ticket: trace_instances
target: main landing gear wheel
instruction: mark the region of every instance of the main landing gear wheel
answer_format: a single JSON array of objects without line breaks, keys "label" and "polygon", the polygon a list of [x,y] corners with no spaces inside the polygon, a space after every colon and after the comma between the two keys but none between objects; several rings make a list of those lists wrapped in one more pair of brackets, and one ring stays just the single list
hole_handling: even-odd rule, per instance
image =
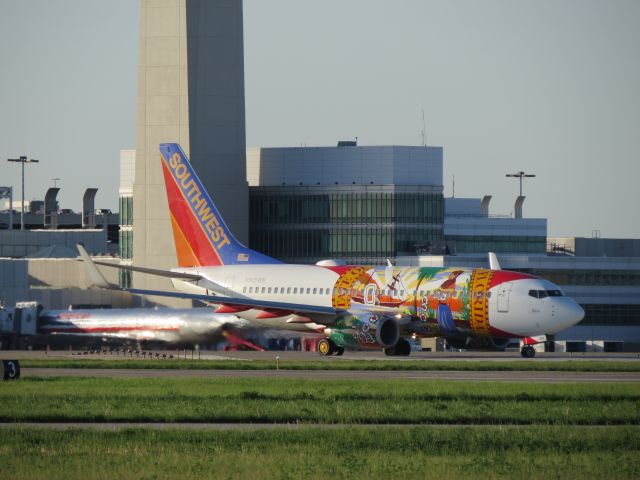
[{"label": "main landing gear wheel", "polygon": [[336,351],[337,347],[335,345],[331,340],[327,339],[323,339],[318,342],[317,347],[317,352],[322,356],[326,356],[333,355]]},{"label": "main landing gear wheel", "polygon": [[345,350],[344,347],[338,346],[336,346],[333,355],[340,356],[342,356],[343,355]]},{"label": "main landing gear wheel", "polygon": [[535,357],[536,352],[533,346],[529,345],[526,345],[522,347],[521,352],[522,357],[527,358],[531,358]]},{"label": "main landing gear wheel", "polygon": [[384,349],[385,355],[390,356],[409,356],[411,351],[411,346],[409,342],[405,339],[400,338],[394,347],[389,347]]}]

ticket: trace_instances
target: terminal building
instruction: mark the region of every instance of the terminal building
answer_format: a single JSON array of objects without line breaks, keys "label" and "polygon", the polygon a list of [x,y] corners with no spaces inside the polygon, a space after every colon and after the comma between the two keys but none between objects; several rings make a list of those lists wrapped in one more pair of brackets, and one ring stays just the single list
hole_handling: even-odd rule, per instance
[{"label": "terminal building", "polygon": [[523,218],[521,214],[517,217],[489,215],[490,195],[482,199],[462,198],[443,198],[443,148],[430,146],[359,146],[354,142],[339,142],[337,147],[257,148],[247,150],[247,175],[250,191],[250,242],[252,248],[289,263],[313,263],[325,259],[343,260],[348,263],[381,265],[397,257],[421,253],[442,254],[484,253],[488,252],[546,254],[547,220]]},{"label": "terminal building", "polygon": [[296,263],[314,263],[322,259],[340,259],[349,263],[382,264],[398,255],[414,252],[419,245],[442,241],[444,211],[442,177],[442,148],[414,146],[358,146],[353,142],[341,142],[337,147],[268,148],[249,149],[247,153],[247,176],[250,192],[250,243],[252,248],[287,262]]}]

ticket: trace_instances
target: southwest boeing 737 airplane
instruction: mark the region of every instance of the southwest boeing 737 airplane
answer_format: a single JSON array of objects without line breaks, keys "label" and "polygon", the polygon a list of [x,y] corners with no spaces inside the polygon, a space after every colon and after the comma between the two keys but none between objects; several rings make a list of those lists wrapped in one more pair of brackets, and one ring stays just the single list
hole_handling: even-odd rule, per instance
[{"label": "southwest boeing 737 airplane", "polygon": [[462,347],[480,344],[490,347],[503,348],[511,338],[523,340],[521,352],[524,357],[532,357],[536,354],[532,345],[555,333],[577,324],[584,316],[582,308],[551,282],[529,275],[499,269],[494,255],[493,269],[352,266],[324,260],[314,265],[286,264],[245,247],[235,239],[198,178],[191,164],[177,143],[160,144],[161,158],[179,267],[167,271],[138,267],[124,267],[147,273],[170,277],[177,292],[130,289],[133,293],[194,299],[217,305],[217,313],[231,313],[247,320],[279,328],[319,333],[323,335],[317,346],[321,355],[341,355],[345,349],[383,349],[387,355],[409,355],[411,349],[407,337],[445,337],[451,345]]}]

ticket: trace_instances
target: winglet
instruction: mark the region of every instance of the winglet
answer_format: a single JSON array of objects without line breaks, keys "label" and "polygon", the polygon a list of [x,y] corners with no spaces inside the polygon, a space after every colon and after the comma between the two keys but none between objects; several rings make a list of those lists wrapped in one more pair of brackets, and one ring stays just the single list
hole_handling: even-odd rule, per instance
[{"label": "winglet", "polygon": [[91,285],[89,286],[94,286],[102,288],[114,288],[114,285],[110,284],[105,278],[99,270],[82,244],[77,244],[76,246],[79,252],[85,266],[90,279],[91,279]]},{"label": "winglet", "polygon": [[493,252],[488,252],[489,263],[491,271],[492,270],[501,270],[501,267],[498,261],[496,254]]}]

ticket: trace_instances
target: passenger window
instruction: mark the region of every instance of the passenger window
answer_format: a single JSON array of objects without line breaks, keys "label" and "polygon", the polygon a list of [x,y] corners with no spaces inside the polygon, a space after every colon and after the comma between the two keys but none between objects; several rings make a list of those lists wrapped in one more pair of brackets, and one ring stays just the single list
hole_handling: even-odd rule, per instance
[{"label": "passenger window", "polygon": [[294,287],[293,290],[293,294],[297,294],[297,287]]},{"label": "passenger window", "polygon": [[317,294],[317,288],[313,288],[313,293],[314,295]]},{"label": "passenger window", "polygon": [[261,293],[264,294],[265,293],[265,289],[264,285],[261,289]]},{"label": "passenger window", "polygon": [[268,287],[268,293],[271,294],[272,292],[272,287]]},{"label": "passenger window", "polygon": [[243,293],[247,293],[247,288],[245,285],[243,288]]},{"label": "passenger window", "polygon": [[325,294],[328,295],[330,294],[330,289],[328,288],[325,289]]},{"label": "passenger window", "polygon": [[307,288],[306,291],[307,294],[310,294],[310,288]]},{"label": "passenger window", "polygon": [[250,294],[253,293],[253,287],[249,287],[249,292]]},{"label": "passenger window", "polygon": [[291,293],[291,289],[289,286],[286,291],[287,294],[290,294]]}]

